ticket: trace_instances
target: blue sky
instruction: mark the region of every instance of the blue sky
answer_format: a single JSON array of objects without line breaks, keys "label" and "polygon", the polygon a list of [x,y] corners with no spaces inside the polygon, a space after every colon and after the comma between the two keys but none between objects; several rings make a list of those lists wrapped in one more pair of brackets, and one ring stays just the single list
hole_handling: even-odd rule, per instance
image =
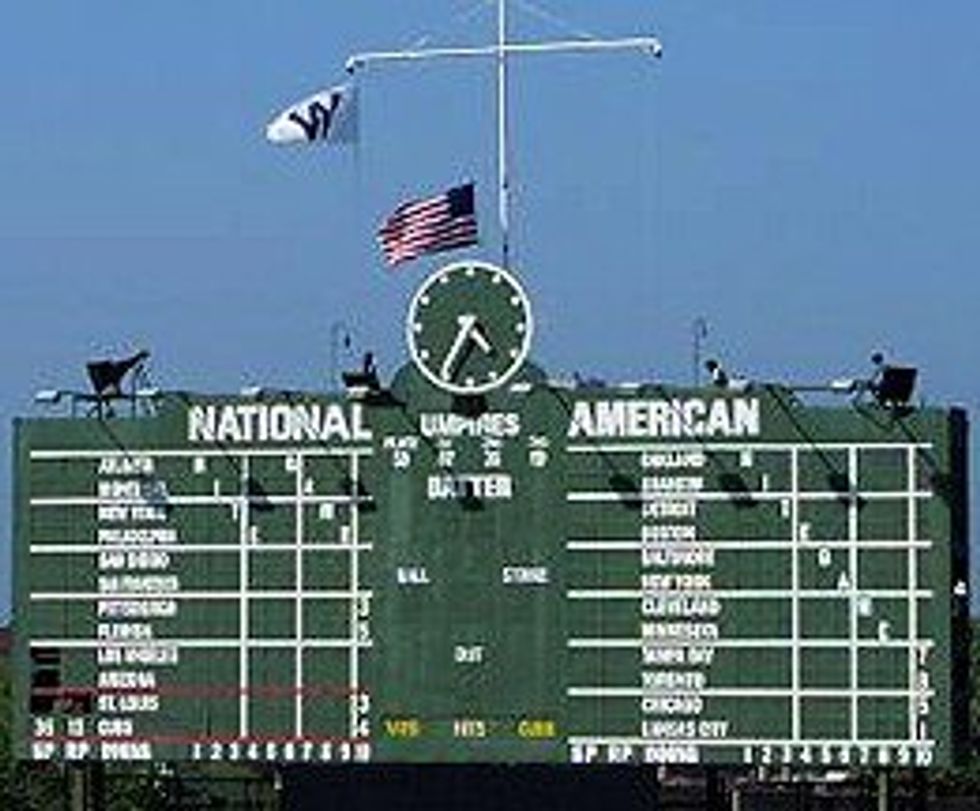
[{"label": "blue sky", "polygon": [[[980,4],[951,1],[932,6],[900,0],[742,0],[734,2],[533,0],[578,29],[606,37],[655,32],[667,48],[662,62],[634,54],[520,59],[512,65],[514,263],[533,295],[538,325],[534,357],[551,372],[689,382],[692,321],[701,316],[710,323],[707,349],[750,377],[809,382],[866,370],[874,348],[921,367],[922,392],[930,403],[956,403],[977,410],[980,377],[971,370],[980,340],[978,256]],[[405,362],[401,321],[411,291],[439,261],[421,261],[394,275],[385,272],[372,238],[378,223],[399,201],[470,178],[477,182],[485,258],[500,257],[494,194],[494,76],[491,64],[461,63],[372,69],[361,77],[363,142],[358,149],[288,150],[264,144],[263,125],[281,106],[341,79],[351,52],[407,46],[428,34],[432,44],[482,44],[495,36],[492,7],[466,19],[471,0],[360,0],[356,3],[262,1],[151,2],[42,0],[7,5],[0,30],[0,262],[5,281],[0,317],[6,348],[0,390],[0,452],[9,456],[10,420],[34,413],[31,396],[39,388],[82,386],[86,359],[148,346],[156,383],[167,388],[232,392],[248,382],[314,390],[328,384],[331,324],[347,323],[359,347],[374,349],[386,374]],[[513,38],[565,37],[569,32],[512,2]],[[9,613],[9,581],[0,576],[0,618]],[[9,498],[0,499],[0,526],[9,527]],[[0,466],[0,493],[9,493],[9,465]],[[9,553],[9,534],[1,533],[0,556]]]}]

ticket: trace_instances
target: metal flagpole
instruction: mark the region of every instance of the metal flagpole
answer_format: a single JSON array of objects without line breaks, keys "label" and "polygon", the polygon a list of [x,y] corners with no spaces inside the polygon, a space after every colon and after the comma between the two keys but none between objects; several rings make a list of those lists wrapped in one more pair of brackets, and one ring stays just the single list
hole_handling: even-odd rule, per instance
[{"label": "metal flagpole", "polygon": [[506,25],[506,0],[499,0],[498,5],[498,173],[498,201],[499,219],[502,236],[502,264],[505,269],[509,269],[509,183],[507,161],[507,100]]},{"label": "metal flagpole", "polygon": [[499,222],[502,234],[502,264],[507,269],[510,261],[510,236],[509,183],[507,145],[507,55],[515,54],[583,53],[628,50],[645,51],[658,58],[662,55],[662,45],[656,37],[644,36],[606,40],[581,39],[533,43],[507,43],[507,0],[498,0],[497,41],[494,46],[432,48],[358,53],[347,58],[346,69],[351,74],[377,63],[482,57],[497,57],[498,149],[498,204]]}]

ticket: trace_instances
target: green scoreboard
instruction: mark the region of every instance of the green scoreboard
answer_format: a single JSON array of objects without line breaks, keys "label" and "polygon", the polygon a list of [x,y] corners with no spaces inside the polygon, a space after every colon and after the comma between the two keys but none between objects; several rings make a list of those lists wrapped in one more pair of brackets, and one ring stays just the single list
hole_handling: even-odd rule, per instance
[{"label": "green scoreboard", "polygon": [[957,409],[899,409],[858,402],[836,407],[807,406],[783,386],[687,389],[650,384],[609,386],[553,382],[528,361],[533,332],[530,305],[516,277],[496,267],[469,261],[431,275],[412,300],[405,328],[410,360],[385,388],[367,368],[351,391],[333,396],[279,391],[231,397],[162,393],[137,416],[47,417],[15,423],[15,742],[21,758],[58,761],[509,762],[766,764],[829,768],[950,765],[967,739],[967,648],[966,417]]}]

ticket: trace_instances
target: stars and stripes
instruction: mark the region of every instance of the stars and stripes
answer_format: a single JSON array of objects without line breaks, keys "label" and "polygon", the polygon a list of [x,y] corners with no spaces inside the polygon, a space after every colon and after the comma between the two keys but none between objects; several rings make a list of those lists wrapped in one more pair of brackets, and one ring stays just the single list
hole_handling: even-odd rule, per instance
[{"label": "stars and stripes", "polygon": [[424,255],[472,245],[478,243],[478,234],[475,206],[474,184],[471,182],[451,189],[437,196],[403,203],[389,216],[378,232],[378,238],[387,264],[392,266]]}]

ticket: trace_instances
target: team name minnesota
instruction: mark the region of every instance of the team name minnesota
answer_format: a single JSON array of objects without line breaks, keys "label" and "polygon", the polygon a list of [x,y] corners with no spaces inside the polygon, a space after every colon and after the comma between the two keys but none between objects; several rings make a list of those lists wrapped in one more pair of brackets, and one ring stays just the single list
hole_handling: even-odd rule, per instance
[{"label": "team name minnesota", "polygon": [[760,404],[757,398],[722,398],[707,400],[700,398],[650,400],[610,400],[580,401],[575,403],[568,431],[568,437],[606,438],[687,437],[742,437],[760,435]]},{"label": "team name minnesota", "polygon": [[358,403],[350,403],[345,410],[344,404],[275,404],[244,403],[220,405],[214,404],[191,406],[188,411],[187,434],[189,442],[217,442],[221,443],[329,441],[352,442],[368,442],[372,440],[372,432],[364,423],[362,406]]}]

